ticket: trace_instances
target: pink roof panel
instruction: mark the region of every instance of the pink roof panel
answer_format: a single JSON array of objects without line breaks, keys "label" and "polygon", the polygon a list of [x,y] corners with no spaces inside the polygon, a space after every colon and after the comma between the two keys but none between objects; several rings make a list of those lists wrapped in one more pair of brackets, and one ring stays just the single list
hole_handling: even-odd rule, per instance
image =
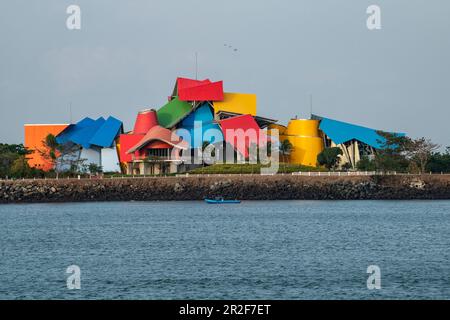
[{"label": "pink roof panel", "polygon": [[158,125],[150,129],[148,133],[135,145],[127,151],[128,155],[145,147],[149,144],[154,141],[160,141],[165,143],[171,146],[171,147],[175,147],[181,149],[187,149],[188,143],[175,134],[171,131]]}]

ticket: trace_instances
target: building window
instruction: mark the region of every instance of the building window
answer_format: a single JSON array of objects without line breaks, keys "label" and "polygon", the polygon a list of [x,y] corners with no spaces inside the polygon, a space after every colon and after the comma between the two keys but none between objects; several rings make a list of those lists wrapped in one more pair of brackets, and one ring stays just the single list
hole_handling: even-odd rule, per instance
[{"label": "building window", "polygon": [[151,158],[162,158],[169,159],[170,157],[170,149],[149,149],[148,152],[148,156]]}]

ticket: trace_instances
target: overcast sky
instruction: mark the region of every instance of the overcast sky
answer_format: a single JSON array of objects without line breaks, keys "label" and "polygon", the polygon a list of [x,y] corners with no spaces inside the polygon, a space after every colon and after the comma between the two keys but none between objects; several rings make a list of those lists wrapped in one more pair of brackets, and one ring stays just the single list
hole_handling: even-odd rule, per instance
[{"label": "overcast sky", "polygon": [[[450,1],[446,0],[306,0],[273,0],[181,0],[177,1],[121,0],[1,0],[0,8],[0,142],[23,143],[23,123],[67,123],[70,119],[69,104],[72,103],[73,121],[88,116],[95,117],[112,115],[124,121],[126,131],[131,129],[137,112],[144,108],[160,108],[171,94],[176,76],[195,77],[195,51],[199,56],[199,78],[224,81],[225,91],[254,93],[258,95],[258,114],[285,123],[293,116],[309,117],[309,95],[313,94],[313,112],[320,115],[380,129],[404,132],[414,137],[425,136],[442,145],[450,145]],[[73,3],[82,9],[81,30],[71,31],[66,28],[66,8]],[[382,12],[382,30],[368,31],[366,8],[372,4],[380,5]]]}]

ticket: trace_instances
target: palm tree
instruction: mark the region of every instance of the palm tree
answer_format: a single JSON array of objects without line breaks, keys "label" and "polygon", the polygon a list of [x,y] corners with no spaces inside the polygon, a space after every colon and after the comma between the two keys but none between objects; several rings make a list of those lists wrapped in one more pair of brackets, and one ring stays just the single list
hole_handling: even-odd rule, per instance
[{"label": "palm tree", "polygon": [[293,149],[293,145],[291,144],[289,140],[285,139],[287,140],[283,140],[279,146],[279,150],[282,157],[282,162],[286,163],[286,159],[289,159],[289,155],[290,155]]},{"label": "palm tree", "polygon": [[56,178],[58,178],[59,174],[57,167],[58,155],[60,146],[58,143],[56,137],[52,134],[50,134],[46,136],[42,142],[43,147],[44,145],[44,150],[38,150],[38,151],[43,158],[49,162],[56,173]]}]

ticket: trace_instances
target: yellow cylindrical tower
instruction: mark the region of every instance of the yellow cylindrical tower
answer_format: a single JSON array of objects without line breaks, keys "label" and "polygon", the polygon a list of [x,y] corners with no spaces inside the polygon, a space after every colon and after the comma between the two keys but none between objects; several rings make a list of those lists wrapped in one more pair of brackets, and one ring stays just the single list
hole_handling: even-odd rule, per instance
[{"label": "yellow cylindrical tower", "polygon": [[319,120],[294,119],[289,122],[286,133],[287,138],[293,147],[290,156],[290,162],[293,164],[298,164],[308,166],[317,166],[317,156],[323,151],[324,147],[323,140],[319,133]]}]

